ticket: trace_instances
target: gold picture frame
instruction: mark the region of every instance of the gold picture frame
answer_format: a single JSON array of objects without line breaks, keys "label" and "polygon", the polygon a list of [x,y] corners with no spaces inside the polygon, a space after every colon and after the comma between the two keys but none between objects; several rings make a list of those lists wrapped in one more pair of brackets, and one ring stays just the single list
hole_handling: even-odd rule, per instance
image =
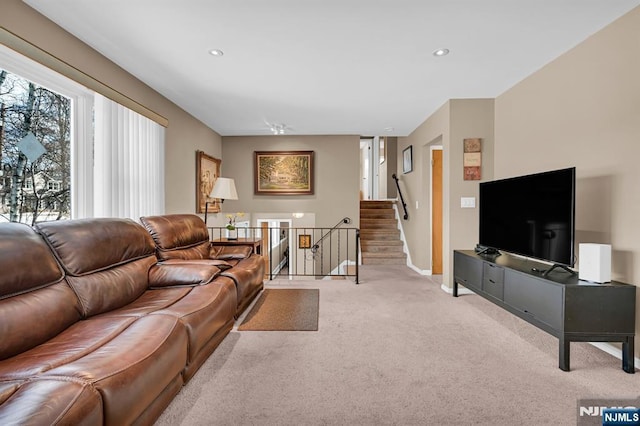
[{"label": "gold picture frame", "polygon": [[314,195],[314,151],[254,151],[254,194],[259,195]]},{"label": "gold picture frame", "polygon": [[298,244],[298,248],[301,249],[310,249],[311,247],[311,235],[307,234],[300,234],[299,237]]},{"label": "gold picture frame", "polygon": [[[196,151],[196,213],[205,213],[206,210],[211,213],[216,213],[220,211],[220,203],[218,199],[208,197],[217,179],[220,175],[221,160],[208,155],[202,151]],[[207,201],[209,205],[207,210],[206,207]]]}]

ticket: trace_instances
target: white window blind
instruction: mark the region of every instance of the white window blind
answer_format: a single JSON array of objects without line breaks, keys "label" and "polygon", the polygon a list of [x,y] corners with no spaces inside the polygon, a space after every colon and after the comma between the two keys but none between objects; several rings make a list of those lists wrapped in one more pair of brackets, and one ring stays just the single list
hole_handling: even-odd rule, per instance
[{"label": "white window blind", "polygon": [[108,99],[96,93],[94,106],[95,112],[94,177],[94,217],[119,217],[137,220],[142,216],[164,214],[164,128],[153,121],[131,110]]}]

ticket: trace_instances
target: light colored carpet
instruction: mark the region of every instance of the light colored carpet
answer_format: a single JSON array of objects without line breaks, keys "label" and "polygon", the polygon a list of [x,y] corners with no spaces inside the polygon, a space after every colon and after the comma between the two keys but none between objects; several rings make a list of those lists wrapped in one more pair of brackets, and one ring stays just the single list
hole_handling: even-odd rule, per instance
[{"label": "light colored carpet", "polygon": [[320,288],[319,332],[310,333],[290,332],[231,332],[158,420],[157,425],[529,425],[576,425],[577,400],[584,398],[636,398],[640,392],[640,374],[630,375],[621,371],[621,361],[585,343],[571,343],[571,373],[558,370],[558,340],[477,296],[467,294],[456,299],[441,290],[437,277],[424,277],[403,266],[370,265],[361,267],[361,285],[348,281],[273,281],[265,283],[268,288]]},{"label": "light colored carpet", "polygon": [[244,331],[318,331],[319,289],[274,289],[268,288],[263,291],[258,300],[250,310],[237,330]]}]

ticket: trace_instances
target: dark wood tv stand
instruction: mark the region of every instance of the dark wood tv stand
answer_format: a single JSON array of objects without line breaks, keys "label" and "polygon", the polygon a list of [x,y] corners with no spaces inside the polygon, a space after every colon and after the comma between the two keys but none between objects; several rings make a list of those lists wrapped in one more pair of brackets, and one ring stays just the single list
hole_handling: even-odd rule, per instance
[{"label": "dark wood tv stand", "polygon": [[454,273],[453,296],[457,297],[459,284],[554,336],[559,339],[559,369],[570,371],[570,341],[595,342],[622,342],[622,369],[628,373],[634,374],[634,350],[636,299],[636,286],[614,281],[604,284],[592,283],[579,280],[577,275],[556,269],[544,277],[542,271],[549,266],[539,262],[506,254],[498,255],[478,255],[473,250],[458,251],[454,252]]}]

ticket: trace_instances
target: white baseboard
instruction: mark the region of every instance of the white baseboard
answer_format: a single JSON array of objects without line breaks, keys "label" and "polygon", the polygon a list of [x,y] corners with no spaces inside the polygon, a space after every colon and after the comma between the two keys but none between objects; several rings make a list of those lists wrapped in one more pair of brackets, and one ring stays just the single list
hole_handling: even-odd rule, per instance
[{"label": "white baseboard", "polygon": [[421,275],[426,276],[430,276],[432,275],[432,271],[430,270],[424,270],[420,269],[408,261],[407,264],[407,266],[411,269],[415,271]]},{"label": "white baseboard", "polygon": [[[604,342],[588,342],[593,346],[621,360],[622,360],[622,350],[616,347],[610,343]],[[640,358],[634,356],[634,365],[637,369],[640,365]]]},{"label": "white baseboard", "polygon": [[[476,294],[472,291],[466,288],[458,286],[458,295],[463,295],[468,294],[473,295]],[[453,289],[447,286],[443,283],[441,286],[442,290],[449,294],[453,294]]]}]

